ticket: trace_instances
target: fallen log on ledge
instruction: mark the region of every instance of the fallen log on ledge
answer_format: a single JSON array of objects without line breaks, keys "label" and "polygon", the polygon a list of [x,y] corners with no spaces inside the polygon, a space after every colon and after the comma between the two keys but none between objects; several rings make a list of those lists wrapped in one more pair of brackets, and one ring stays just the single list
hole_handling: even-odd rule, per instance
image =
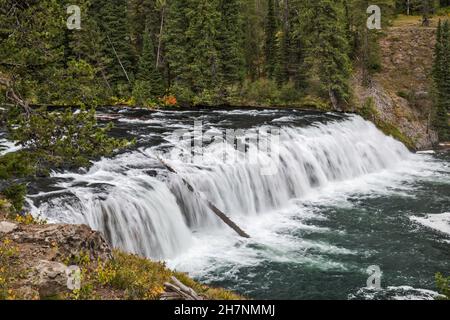
[{"label": "fallen log on ledge", "polygon": [[172,276],[171,279],[172,283],[165,283],[164,285],[166,292],[162,294],[160,300],[203,300],[203,298],[196,293],[193,289],[187,286],[182,283],[176,278]]},{"label": "fallen log on ledge", "polygon": [[231,228],[240,236],[244,238],[250,238],[250,236],[244,231],[235,223],[222,211],[216,207],[213,203],[208,200],[203,198],[200,193],[198,193],[190,183],[178,174],[179,173],[158,156],[155,157],[161,162],[161,164],[165,167],[171,172],[181,177],[182,181],[192,193],[193,193],[199,198],[203,200],[214,214],[215,214],[225,223]]}]

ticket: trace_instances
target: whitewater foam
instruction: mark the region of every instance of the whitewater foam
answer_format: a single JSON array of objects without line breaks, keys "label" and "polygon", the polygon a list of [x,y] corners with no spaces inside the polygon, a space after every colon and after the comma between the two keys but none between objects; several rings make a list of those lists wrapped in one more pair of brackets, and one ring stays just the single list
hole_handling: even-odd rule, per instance
[{"label": "whitewater foam", "polygon": [[446,212],[448,213],[436,214],[430,214],[425,217],[422,217],[414,216],[410,218],[411,220],[420,224],[424,226],[445,234],[450,235],[450,212]]},{"label": "whitewater foam", "polygon": [[[169,259],[174,266],[179,265],[181,256],[202,257],[201,264],[208,260],[208,254],[203,254],[202,250],[214,255],[208,248],[216,248],[218,239],[223,250],[212,249],[217,252],[232,251],[237,258],[240,254],[231,249],[236,243],[235,235],[214,216],[205,205],[186,188],[180,177],[186,179],[211,202],[228,214],[252,236],[252,240],[242,245],[242,254],[252,260],[251,245],[260,244],[268,248],[265,259],[321,260],[320,253],[312,257],[295,251],[299,246],[307,251],[328,252],[339,254],[355,254],[329,244],[298,240],[284,234],[282,230],[301,230],[305,232],[331,232],[325,228],[314,227],[307,219],[297,219],[303,215],[320,219],[315,213],[295,205],[295,201],[314,202],[318,199],[334,201],[344,194],[343,190],[385,189],[389,179],[404,179],[405,168],[416,166],[418,157],[410,153],[402,144],[380,132],[374,125],[355,115],[345,120],[330,122],[303,128],[282,127],[277,153],[281,159],[277,173],[271,176],[260,175],[262,163],[273,160],[271,156],[261,155],[258,162],[249,164],[237,150],[226,148],[226,153],[238,159],[238,163],[228,164],[221,161],[224,152],[223,146],[212,144],[205,147],[205,156],[195,163],[186,162],[179,154],[177,148],[170,149],[168,153],[162,153],[159,146],[147,148],[97,162],[84,174],[68,172],[51,174],[58,179],[55,187],[67,190],[68,194],[39,202],[48,195],[42,194],[29,200],[37,205],[32,212],[44,215],[56,222],[85,223],[105,234],[113,245],[132,252],[159,259]],[[155,153],[161,154],[181,175],[169,174],[154,158]],[[164,138],[174,145],[180,142],[169,133]],[[276,254],[270,254],[275,248],[283,248]],[[235,259],[228,256],[221,260]],[[240,257],[241,263],[247,259]]]}]

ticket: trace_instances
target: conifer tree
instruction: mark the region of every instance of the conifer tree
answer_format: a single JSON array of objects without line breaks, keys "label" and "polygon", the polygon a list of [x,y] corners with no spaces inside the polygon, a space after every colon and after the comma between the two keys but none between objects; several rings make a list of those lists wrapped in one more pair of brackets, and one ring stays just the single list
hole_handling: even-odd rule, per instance
[{"label": "conifer tree", "polygon": [[246,74],[251,81],[254,81],[261,77],[265,72],[264,64],[265,30],[264,25],[265,19],[263,9],[260,5],[261,0],[248,0],[243,2],[243,14],[245,18],[243,24],[243,32],[244,42],[243,46],[244,52],[245,68]]},{"label": "conifer tree", "polygon": [[284,0],[280,3],[281,29],[276,36],[276,63],[274,73],[274,77],[279,85],[288,82],[289,78],[288,72],[289,72],[290,55],[291,45],[290,39],[291,35],[289,15],[289,8],[287,0]]},{"label": "conifer tree", "polygon": [[189,48],[189,40],[186,33],[189,25],[188,12],[189,0],[171,0],[168,8],[167,27],[166,33],[164,39],[166,50],[165,54],[168,61],[169,85],[187,88],[188,86],[188,82],[187,75],[189,71],[188,62],[187,51]]},{"label": "conifer tree", "polygon": [[95,81],[97,89],[96,93],[99,99],[103,98],[104,99],[113,95],[111,84],[111,76],[108,72],[107,68],[112,63],[111,59],[104,53],[108,51],[108,45],[106,37],[95,18],[95,12],[93,12],[90,2],[86,0],[82,2],[81,11],[83,17],[81,30],[67,31],[69,41],[67,45],[69,54],[66,61],[73,60],[83,60],[87,63],[92,66],[96,77]]},{"label": "conifer tree", "polygon": [[276,35],[277,31],[277,24],[275,10],[274,0],[268,0],[267,13],[266,19],[265,34],[265,54],[266,74],[268,78],[273,78],[276,69],[277,45]]},{"label": "conifer tree", "polygon": [[167,41],[167,56],[169,60],[171,76],[174,80],[175,87],[180,87],[189,91],[197,95],[203,95],[216,90],[220,87],[221,79],[221,64],[218,41],[218,32],[220,20],[220,15],[218,9],[218,0],[173,0],[171,3],[169,17],[170,21],[166,37]]},{"label": "conifer tree", "polygon": [[98,12],[97,21],[100,25],[105,36],[108,45],[105,54],[110,62],[108,66],[108,73],[111,77],[111,82],[115,92],[119,95],[125,95],[129,94],[130,87],[134,79],[134,75],[135,58],[132,50],[127,10],[127,0],[102,0],[93,2],[93,11]]},{"label": "conifer tree", "polygon": [[348,100],[350,94],[349,81],[351,70],[351,66],[349,56],[349,46],[344,27],[344,15],[342,1],[328,0],[307,1],[303,15],[303,31],[309,34],[308,43],[308,61],[312,66],[311,71],[317,72],[323,90],[330,99],[335,108],[339,108],[339,105]]},{"label": "conifer tree", "polygon": [[156,67],[156,60],[155,55],[154,48],[150,34],[150,32],[147,28],[144,33],[143,40],[143,46],[142,53],[139,60],[138,69],[136,76],[136,81],[135,88],[140,87],[144,92],[140,93],[145,96],[146,99],[151,98],[158,97],[162,95],[164,91],[163,80],[161,75],[159,71]]},{"label": "conifer tree", "polygon": [[218,39],[219,50],[221,62],[221,78],[225,85],[230,85],[238,83],[242,81],[244,75],[243,64],[243,54],[242,47],[243,43],[241,11],[242,7],[241,0],[220,0],[219,5],[220,19]]},{"label": "conifer tree", "polygon": [[39,103],[51,103],[52,87],[61,81],[61,71],[64,67],[64,34],[65,26],[63,22],[63,12],[57,2],[23,0],[19,6],[15,1],[4,1],[0,7],[0,75],[4,73],[10,76],[7,87],[10,96],[14,93],[21,96],[21,99],[26,100],[30,97],[37,97]]},{"label": "conifer tree", "polygon": [[439,23],[437,34],[437,38],[435,52],[435,57],[433,69],[433,76],[436,90],[435,107],[434,126],[436,127],[440,141],[448,141],[450,138],[450,131],[448,115],[450,111],[450,24],[446,20],[443,24]]},{"label": "conifer tree", "polygon": [[189,80],[192,90],[196,93],[200,93],[205,90],[211,89],[215,89],[220,82],[220,70],[221,66],[220,55],[218,51],[218,42],[217,38],[220,19],[220,15],[217,9],[217,0],[191,0],[188,13],[187,13],[190,18],[188,27],[186,34],[189,40],[189,46],[187,52],[189,59],[189,65],[190,69]]}]

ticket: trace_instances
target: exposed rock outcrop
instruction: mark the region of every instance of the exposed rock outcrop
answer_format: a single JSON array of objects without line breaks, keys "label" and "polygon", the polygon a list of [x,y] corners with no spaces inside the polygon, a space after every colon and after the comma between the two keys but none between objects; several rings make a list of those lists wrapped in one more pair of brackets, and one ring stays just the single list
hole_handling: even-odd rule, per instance
[{"label": "exposed rock outcrop", "polygon": [[10,237],[13,241],[21,246],[23,250],[33,250],[35,255],[45,258],[45,260],[54,261],[58,259],[69,259],[79,255],[81,252],[88,253],[92,260],[100,259],[107,260],[111,258],[111,249],[109,245],[101,234],[92,230],[88,226],[82,225],[66,225],[51,224],[47,225],[38,225],[20,226]]},{"label": "exposed rock outcrop", "polygon": [[52,261],[40,260],[34,268],[32,275],[34,280],[33,285],[37,290],[40,297],[53,297],[65,292],[69,292],[69,288],[68,284],[69,280],[69,270],[67,266],[61,263]]},{"label": "exposed rock outcrop", "polygon": [[0,235],[4,234],[8,234],[12,232],[18,228],[17,224],[6,221],[1,221],[0,224]]},{"label": "exposed rock outcrop", "polygon": [[168,270],[163,264],[117,250],[113,250],[101,234],[84,225],[43,224],[28,217],[7,220],[9,215],[0,209],[0,299],[149,299],[180,300],[221,299],[241,299],[237,295],[222,289],[209,288],[190,279],[186,275]]},{"label": "exposed rock outcrop", "polygon": [[17,263],[13,268],[16,273],[13,277],[15,290],[22,299],[30,299],[55,297],[65,293],[70,293],[73,289],[70,285],[71,268],[61,261],[71,261],[81,256],[88,256],[91,261],[108,261],[112,256],[111,248],[101,234],[84,225],[40,224],[25,225],[9,221],[0,221],[0,242],[8,245],[3,250],[6,256],[10,256],[12,262]]},{"label": "exposed rock outcrop", "polygon": [[361,72],[356,72],[352,81],[352,85],[358,105],[362,106],[370,96],[374,100],[378,120],[382,121],[398,128],[400,132],[411,140],[414,147],[419,150],[432,148],[437,144],[438,138],[431,126],[432,98],[430,93],[432,89],[432,81],[431,76],[433,51],[435,40],[435,28],[422,28],[419,21],[410,24],[390,28],[385,31],[386,35],[380,40],[381,54],[381,71],[374,76],[368,87],[361,86]]}]

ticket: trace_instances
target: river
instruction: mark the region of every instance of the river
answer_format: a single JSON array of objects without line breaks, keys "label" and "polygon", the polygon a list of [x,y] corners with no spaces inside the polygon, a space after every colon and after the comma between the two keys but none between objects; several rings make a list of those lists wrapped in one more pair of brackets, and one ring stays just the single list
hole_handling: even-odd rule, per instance
[{"label": "river", "polygon": [[[112,119],[115,124],[114,135],[137,138],[135,148],[112,158],[96,161],[90,169],[73,172],[53,172],[50,178],[43,178],[32,184],[27,202],[34,215],[43,217],[50,222],[85,223],[102,232],[115,247],[155,259],[166,261],[168,267],[186,272],[199,281],[234,290],[252,298],[267,299],[432,299],[436,296],[434,278],[436,272],[448,273],[450,269],[450,171],[448,154],[413,154],[399,142],[383,134],[372,124],[357,116],[294,110],[208,109],[154,112],[136,109],[102,111],[99,118]],[[252,237],[248,239],[240,238],[209,210],[202,198],[210,200]],[[381,290],[366,288],[369,266],[377,266],[381,272]],[[179,173],[172,173],[158,161],[155,155],[163,159]],[[219,140],[222,133],[236,134],[236,140]],[[192,193],[183,182],[182,177],[192,185],[199,194]],[[261,141],[271,146],[261,152]]]}]

